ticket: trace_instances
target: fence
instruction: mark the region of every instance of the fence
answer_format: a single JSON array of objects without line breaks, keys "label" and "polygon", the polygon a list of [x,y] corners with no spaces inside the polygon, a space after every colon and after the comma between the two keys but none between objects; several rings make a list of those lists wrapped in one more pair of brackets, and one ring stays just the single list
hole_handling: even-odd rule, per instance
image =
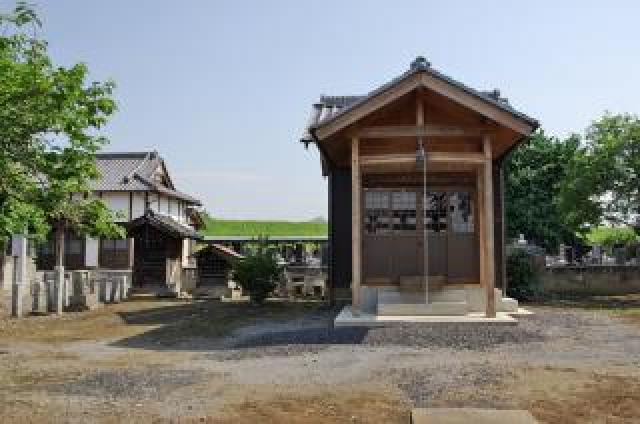
[{"label": "fence", "polygon": [[634,293],[640,293],[640,266],[636,265],[591,265],[589,266],[569,266],[547,267],[539,273],[539,278],[543,291],[548,293],[598,295],[622,295]]}]

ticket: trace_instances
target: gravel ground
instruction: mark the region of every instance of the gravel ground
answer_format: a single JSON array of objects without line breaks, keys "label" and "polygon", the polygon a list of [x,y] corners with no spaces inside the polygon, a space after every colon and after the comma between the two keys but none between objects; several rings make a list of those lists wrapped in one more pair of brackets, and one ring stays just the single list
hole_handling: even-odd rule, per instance
[{"label": "gravel ground", "polygon": [[177,388],[192,385],[201,381],[205,376],[193,370],[146,368],[141,369],[100,371],[69,383],[50,385],[47,390],[73,396],[102,397],[112,400],[124,399],[145,400],[160,400],[169,394]]},{"label": "gravel ground", "polygon": [[[415,324],[366,329],[358,328],[328,328],[322,315],[292,323],[265,323],[241,329],[204,357],[229,372],[232,379],[245,384],[256,383],[288,385],[293,388],[310,386],[323,387],[339,384],[360,384],[366,382],[391,383],[405,394],[414,406],[427,406],[443,394],[460,388],[494,384],[512,375],[512,370],[534,366],[555,367],[626,366],[637,369],[640,364],[640,340],[637,329],[603,313],[546,309],[521,319],[517,326],[466,325],[444,324],[431,325]],[[268,369],[269,376],[256,377],[261,368]]]},{"label": "gravel ground", "polygon": [[[295,319],[277,318],[261,320],[258,324],[241,326],[225,337],[203,337],[199,332],[186,339],[163,338],[162,327],[153,327],[159,344],[127,344],[127,337],[96,341],[92,340],[72,341],[58,345],[26,343],[5,344],[6,354],[0,356],[0,373],[5,372],[6,389],[0,389],[0,402],[20,412],[41,404],[46,418],[55,399],[64,399],[66,414],[81,408],[82,414],[113,413],[112,403],[120,406],[118,419],[130,419],[127,408],[132,407],[143,417],[209,416],[229,405],[240,405],[248,399],[257,402],[271,399],[313,397],[323,399],[339,390],[352,394],[370,391],[416,406],[437,405],[452,394],[477,391],[475,395],[461,400],[465,406],[493,406],[499,408],[513,407],[508,393],[485,389],[514,379],[516,371],[532,368],[574,370],[586,373],[614,368],[618,374],[640,377],[640,328],[604,313],[573,309],[534,308],[535,315],[520,318],[517,326],[434,324],[393,325],[375,328],[333,328],[330,324],[335,311],[314,311]],[[54,362],[47,362],[49,357],[59,358]]]}]

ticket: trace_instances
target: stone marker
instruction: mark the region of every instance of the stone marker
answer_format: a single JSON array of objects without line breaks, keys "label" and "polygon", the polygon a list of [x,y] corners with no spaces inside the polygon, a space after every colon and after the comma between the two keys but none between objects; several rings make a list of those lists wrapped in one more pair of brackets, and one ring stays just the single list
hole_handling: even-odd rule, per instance
[{"label": "stone marker", "polygon": [[28,282],[27,267],[27,238],[23,235],[14,235],[12,238],[12,255],[14,259],[14,275],[12,287],[12,317],[22,317],[25,313],[23,304]]},{"label": "stone marker", "polygon": [[111,288],[110,301],[113,303],[119,303],[120,301],[121,288],[122,282],[120,278],[115,277],[112,281]]},{"label": "stone marker", "polygon": [[120,299],[123,300],[127,299],[129,295],[129,290],[128,279],[126,275],[124,276],[119,277],[121,281],[119,285],[120,289]]},{"label": "stone marker", "polygon": [[65,293],[65,277],[64,266],[57,266],[53,268],[55,272],[54,295],[54,311],[59,315],[63,313],[64,306],[65,300],[64,301]]},{"label": "stone marker", "polygon": [[48,312],[48,298],[47,287],[44,281],[35,281],[32,286],[32,313],[41,313],[43,314]]}]

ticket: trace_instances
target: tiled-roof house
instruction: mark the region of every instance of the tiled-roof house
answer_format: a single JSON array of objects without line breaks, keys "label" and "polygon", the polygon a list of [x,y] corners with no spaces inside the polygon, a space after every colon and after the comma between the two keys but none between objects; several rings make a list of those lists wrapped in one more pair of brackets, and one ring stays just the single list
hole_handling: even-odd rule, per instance
[{"label": "tiled-roof house", "polygon": [[[87,269],[124,270],[132,272],[134,286],[157,285],[173,285],[179,287],[184,269],[195,268],[193,253],[194,241],[200,237],[196,230],[201,223],[197,208],[201,205],[199,200],[176,189],[163,159],[154,151],[144,152],[103,153],[97,155],[97,166],[102,178],[91,182],[93,194],[102,199],[109,208],[118,213],[118,220],[127,230],[128,238],[121,240],[97,239],[86,236],[79,236],[70,231],[66,232],[64,245],[65,257],[65,269],[70,270]],[[37,267],[42,270],[53,269],[54,263],[55,242],[52,237],[49,242],[40,246],[37,253]]]}]

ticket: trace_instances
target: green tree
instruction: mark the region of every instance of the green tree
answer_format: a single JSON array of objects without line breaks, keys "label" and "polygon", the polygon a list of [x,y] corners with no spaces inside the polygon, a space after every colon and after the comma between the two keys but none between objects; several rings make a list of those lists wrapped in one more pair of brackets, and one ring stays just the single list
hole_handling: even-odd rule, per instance
[{"label": "green tree", "polygon": [[267,239],[259,239],[255,245],[242,260],[236,261],[233,265],[233,272],[234,278],[243,289],[248,292],[253,303],[262,304],[270,293],[275,289],[277,280],[281,273],[281,270],[277,263],[274,250],[269,247]]},{"label": "green tree", "polygon": [[638,229],[637,217],[640,212],[640,117],[629,114],[607,114],[593,122],[586,132],[581,147],[577,153],[562,188],[562,208],[566,213],[568,222],[572,225],[593,226],[601,223],[603,219],[618,225],[629,225]]},{"label": "green tree", "polygon": [[586,240],[592,245],[600,245],[609,248],[619,244],[624,245],[628,245],[637,241],[638,237],[632,228],[628,227],[609,227],[599,226],[597,227],[593,227],[586,235]]},{"label": "green tree", "polygon": [[561,188],[572,164],[575,154],[579,147],[579,139],[576,135],[563,140],[548,136],[542,131],[538,131],[530,137],[527,143],[520,146],[505,160],[505,201],[506,229],[508,238],[516,238],[521,233],[529,240],[546,249],[554,249],[561,243],[571,243],[575,241],[576,228],[565,219],[565,213],[560,207]]},{"label": "green tree", "polygon": [[99,176],[95,163],[95,153],[108,142],[98,131],[116,109],[112,97],[113,83],[87,82],[88,69],[83,63],[67,68],[54,65],[48,54],[46,41],[39,37],[40,21],[35,11],[20,1],[12,12],[0,15],[0,239],[6,239],[10,234],[27,232],[33,237],[42,238],[49,232],[51,223],[71,226],[79,232],[93,235],[124,236],[123,229],[114,223],[114,216],[104,204],[90,195],[89,182]]}]

